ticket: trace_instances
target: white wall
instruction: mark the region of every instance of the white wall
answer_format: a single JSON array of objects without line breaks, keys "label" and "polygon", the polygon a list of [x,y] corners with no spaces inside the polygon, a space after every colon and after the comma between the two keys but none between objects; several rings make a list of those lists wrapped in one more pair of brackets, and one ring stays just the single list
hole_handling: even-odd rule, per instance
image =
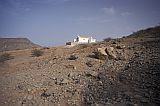
[{"label": "white wall", "polygon": [[96,42],[96,39],[93,39],[92,37],[91,42]]},{"label": "white wall", "polygon": [[96,39],[93,39],[91,36],[89,39],[89,43],[93,43],[96,42]]},{"label": "white wall", "polygon": [[83,43],[88,43],[89,39],[90,38],[83,38],[79,37],[78,42]]},{"label": "white wall", "polygon": [[91,37],[85,37],[87,38],[83,37],[77,36],[77,38],[73,40],[73,42],[84,43],[92,43],[96,42],[96,39],[95,39]]}]

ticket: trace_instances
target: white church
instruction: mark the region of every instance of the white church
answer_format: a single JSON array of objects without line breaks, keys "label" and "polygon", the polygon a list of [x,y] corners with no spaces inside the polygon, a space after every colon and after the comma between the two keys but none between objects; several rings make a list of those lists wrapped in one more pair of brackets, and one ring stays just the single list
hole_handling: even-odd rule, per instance
[{"label": "white church", "polygon": [[78,35],[77,38],[73,39],[73,42],[67,42],[66,45],[70,45],[73,46],[79,44],[93,43],[97,42],[96,41],[96,39],[95,39],[91,36],[82,36]]},{"label": "white church", "polygon": [[73,40],[73,42],[82,43],[95,43],[96,41],[97,40],[92,37],[86,36],[77,36],[77,38]]}]

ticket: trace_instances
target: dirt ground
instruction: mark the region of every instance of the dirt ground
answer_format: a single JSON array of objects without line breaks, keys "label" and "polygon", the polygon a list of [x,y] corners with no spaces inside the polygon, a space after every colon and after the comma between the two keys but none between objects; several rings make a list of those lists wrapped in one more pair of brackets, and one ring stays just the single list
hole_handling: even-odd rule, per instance
[{"label": "dirt ground", "polygon": [[[87,45],[80,45],[72,47],[62,46],[64,47],[43,48],[39,48],[45,53],[39,57],[34,57],[30,54],[33,49],[7,51],[6,52],[12,55],[14,58],[3,63],[0,63],[0,106],[158,106],[160,103],[160,58],[159,54],[160,44],[160,37],[133,37],[129,37],[114,39],[107,41],[99,42],[95,44]],[[110,58],[109,56],[105,59],[100,59],[96,58],[95,53],[99,47],[113,47],[117,55],[117,58]],[[77,57],[72,60],[71,55]]]}]

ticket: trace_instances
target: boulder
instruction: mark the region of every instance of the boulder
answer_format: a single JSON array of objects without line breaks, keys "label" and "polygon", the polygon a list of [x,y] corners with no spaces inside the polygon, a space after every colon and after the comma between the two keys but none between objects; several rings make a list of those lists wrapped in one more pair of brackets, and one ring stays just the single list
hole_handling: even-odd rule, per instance
[{"label": "boulder", "polygon": [[117,58],[116,54],[116,50],[112,47],[106,47],[105,51],[109,58],[117,59],[115,58]]},{"label": "boulder", "polygon": [[114,47],[101,47],[103,48],[99,48],[97,49],[98,53],[98,57],[101,58],[102,58],[102,56],[106,58],[107,57],[110,59],[116,59],[117,58],[116,53],[116,49],[115,51]]},{"label": "boulder", "polygon": [[106,47],[102,47],[97,49],[99,54],[104,55],[108,56],[107,55],[107,53],[105,51]]},{"label": "boulder", "polygon": [[98,75],[98,72],[92,71],[86,71],[86,76],[91,77],[95,77],[95,79]]}]

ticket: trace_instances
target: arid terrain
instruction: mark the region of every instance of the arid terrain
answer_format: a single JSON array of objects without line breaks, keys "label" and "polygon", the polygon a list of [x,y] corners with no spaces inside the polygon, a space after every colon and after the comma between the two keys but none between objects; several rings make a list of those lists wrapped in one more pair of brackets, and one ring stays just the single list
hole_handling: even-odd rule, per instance
[{"label": "arid terrain", "polygon": [[40,46],[33,43],[28,39],[26,38],[0,38],[0,52],[3,51],[19,50],[28,49],[39,47],[40,47]]},{"label": "arid terrain", "polygon": [[[72,47],[67,46],[46,48],[41,47],[37,48],[43,51],[43,55],[38,57],[31,56],[34,49],[30,48],[22,50],[12,50],[0,52],[0,55],[4,53],[10,54],[13,58],[3,62],[0,62],[0,106],[159,106],[160,104],[160,35],[160,26],[150,28],[136,32],[126,37],[114,39],[105,39],[104,41],[92,44],[83,44]],[[97,50],[99,48],[105,48],[105,53],[108,55],[105,55],[101,52]]]}]

